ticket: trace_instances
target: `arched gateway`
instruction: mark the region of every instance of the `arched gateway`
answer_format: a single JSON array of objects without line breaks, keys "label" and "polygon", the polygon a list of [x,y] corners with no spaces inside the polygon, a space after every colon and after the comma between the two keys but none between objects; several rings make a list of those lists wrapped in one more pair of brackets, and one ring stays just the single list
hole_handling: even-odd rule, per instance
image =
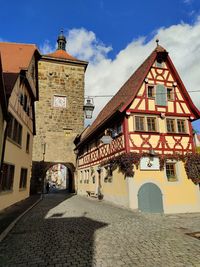
[{"label": "arched gateway", "polygon": [[[75,186],[75,180],[74,176],[75,168],[73,164],[72,163],[54,162],[46,162],[40,161],[42,162],[33,162],[32,168],[31,189],[30,189],[32,194],[36,193],[45,192],[45,185],[47,181],[50,183],[50,186],[55,187],[57,190],[62,189],[66,189],[66,191],[70,193],[74,193],[76,191]],[[61,174],[63,169],[65,169],[65,173]],[[59,164],[61,166],[58,168]]]}]

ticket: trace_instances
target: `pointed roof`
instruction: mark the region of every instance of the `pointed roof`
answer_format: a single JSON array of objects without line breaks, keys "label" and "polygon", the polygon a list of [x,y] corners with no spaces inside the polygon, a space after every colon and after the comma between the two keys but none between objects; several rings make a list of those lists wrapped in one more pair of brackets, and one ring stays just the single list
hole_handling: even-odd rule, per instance
[{"label": "pointed roof", "polygon": [[54,52],[46,55],[46,56],[54,58],[63,59],[72,60],[79,61],[79,60],[69,54],[64,50],[58,49],[60,50],[57,50]]},{"label": "pointed roof", "polygon": [[117,112],[121,113],[130,105],[137,94],[149,71],[156,58],[163,57],[168,59],[169,61],[177,81],[183,89],[185,95],[189,103],[191,108],[195,115],[199,118],[200,114],[199,110],[195,107],[191,99],[172,62],[169,56],[167,51],[162,46],[158,45],[153,51],[139,67],[124,84],[119,90],[100,112],[95,120],[88,130],[82,135],[81,140],[79,144],[85,141],[88,137],[92,135]]}]

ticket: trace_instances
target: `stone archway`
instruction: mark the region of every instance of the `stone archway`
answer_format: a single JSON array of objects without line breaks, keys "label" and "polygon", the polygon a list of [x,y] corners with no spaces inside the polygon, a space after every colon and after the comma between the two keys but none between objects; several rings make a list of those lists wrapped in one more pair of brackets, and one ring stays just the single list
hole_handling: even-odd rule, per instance
[{"label": "stone archway", "polygon": [[138,192],[138,209],[143,212],[158,213],[163,213],[163,206],[162,193],[160,189],[156,184],[152,183],[144,183],[140,188]]},{"label": "stone archway", "polygon": [[75,191],[75,178],[74,176],[75,168],[73,164],[74,163],[62,162],[46,162],[42,161],[38,162],[34,161],[32,163],[32,173],[31,182],[30,193],[32,194],[36,193],[40,193],[44,192],[44,185],[47,171],[55,165],[59,164],[63,165],[67,168],[68,172],[68,179],[69,177],[68,187],[66,191],[70,193],[74,193]]}]

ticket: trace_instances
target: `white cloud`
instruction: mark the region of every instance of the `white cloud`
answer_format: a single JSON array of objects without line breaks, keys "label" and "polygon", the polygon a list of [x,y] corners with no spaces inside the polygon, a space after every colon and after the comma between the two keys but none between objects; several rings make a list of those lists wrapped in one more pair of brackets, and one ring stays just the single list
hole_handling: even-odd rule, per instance
[{"label": "white cloud", "polygon": [[83,28],[80,29],[73,29],[69,31],[67,38],[67,40],[69,40],[67,47],[68,51],[73,55],[75,55],[83,60],[85,60],[92,61],[94,65],[94,63],[98,63],[104,59],[106,57],[107,53],[111,51],[112,49],[110,46],[106,47],[101,41],[96,39],[95,33],[94,33]]},{"label": "white cloud", "polygon": [[54,51],[55,51],[56,47],[55,49],[55,46],[52,46],[48,40],[44,40],[46,41],[41,45],[39,47],[41,53],[45,55],[46,54],[48,54]]}]

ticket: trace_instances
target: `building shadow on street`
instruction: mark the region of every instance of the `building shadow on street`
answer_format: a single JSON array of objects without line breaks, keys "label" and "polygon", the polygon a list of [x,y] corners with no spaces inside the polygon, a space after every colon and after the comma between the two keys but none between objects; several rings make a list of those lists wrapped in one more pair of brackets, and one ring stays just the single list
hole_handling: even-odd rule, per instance
[{"label": "building shadow on street", "polygon": [[107,226],[108,224],[88,218],[86,213],[78,214],[76,213],[74,217],[72,216],[73,210],[69,211],[69,215],[67,210],[63,211],[57,207],[74,196],[73,194],[66,195],[63,201],[63,193],[59,194],[52,194],[45,196],[45,199],[26,216],[20,221],[4,241],[0,245],[1,254],[0,255],[1,266],[17,266],[21,264],[28,266],[35,264],[39,266],[56,266],[60,264],[64,266],[88,266],[86,267],[96,266],[94,260],[95,247],[94,240],[94,235],[97,230]]}]

